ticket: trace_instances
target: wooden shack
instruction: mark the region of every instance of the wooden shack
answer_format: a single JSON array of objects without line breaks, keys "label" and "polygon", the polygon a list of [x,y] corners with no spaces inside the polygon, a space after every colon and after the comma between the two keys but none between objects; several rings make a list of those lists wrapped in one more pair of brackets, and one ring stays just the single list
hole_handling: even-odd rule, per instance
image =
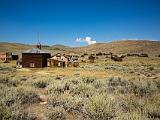
[{"label": "wooden shack", "polygon": [[90,63],[94,63],[96,58],[94,57],[96,56],[90,55],[88,59],[89,59]]},{"label": "wooden shack", "polygon": [[57,53],[57,54],[53,56],[48,60],[49,62],[49,66],[52,67],[67,67],[68,66],[69,58],[66,56],[59,53]]},{"label": "wooden shack", "polygon": [[38,68],[47,67],[47,59],[51,57],[51,54],[47,52],[45,52],[37,48],[32,48],[34,49],[30,49],[22,53],[22,67],[25,68]]},{"label": "wooden shack", "polygon": [[0,60],[3,61],[8,61],[12,60],[12,53],[11,52],[7,52],[5,53],[1,53],[0,56]]}]

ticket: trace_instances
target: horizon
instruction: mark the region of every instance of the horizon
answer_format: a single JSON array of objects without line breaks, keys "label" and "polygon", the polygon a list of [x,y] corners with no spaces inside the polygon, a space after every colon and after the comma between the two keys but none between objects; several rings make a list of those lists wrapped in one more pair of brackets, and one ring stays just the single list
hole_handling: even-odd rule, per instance
[{"label": "horizon", "polygon": [[[104,42],[98,42],[94,44],[103,44],[104,44],[116,42],[120,42],[133,41],[143,41],[156,42],[160,42],[160,40],[139,40],[127,39],[125,40],[115,40]],[[72,48],[77,47],[85,47],[90,46],[86,44],[86,45],[72,46],[67,45],[63,44],[57,44],[59,43],[55,44],[40,44],[43,46],[49,46],[50,47],[58,45],[59,46],[70,47],[74,47]],[[34,43],[36,44],[29,44],[17,42],[10,42],[0,41],[0,43],[4,43],[13,44],[17,44],[28,45],[35,46],[38,44]],[[93,45],[93,44],[89,44],[92,45]]]},{"label": "horizon", "polygon": [[0,0],[0,42],[5,42],[27,44],[35,45],[39,41],[45,45],[51,45],[58,44],[75,47],[84,46],[95,43],[99,43],[110,42],[118,40],[149,40],[160,41],[160,1],[156,0],[113,0],[75,0],[35,0]]}]

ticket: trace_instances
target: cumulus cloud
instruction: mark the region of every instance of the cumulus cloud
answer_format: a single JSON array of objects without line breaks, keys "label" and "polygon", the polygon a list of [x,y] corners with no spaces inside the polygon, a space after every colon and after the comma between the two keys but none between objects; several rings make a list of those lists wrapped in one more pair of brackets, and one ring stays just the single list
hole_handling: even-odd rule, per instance
[{"label": "cumulus cloud", "polygon": [[91,37],[86,37],[84,38],[78,38],[77,37],[76,42],[85,42],[89,45],[97,43],[96,42],[94,39],[93,41]]}]

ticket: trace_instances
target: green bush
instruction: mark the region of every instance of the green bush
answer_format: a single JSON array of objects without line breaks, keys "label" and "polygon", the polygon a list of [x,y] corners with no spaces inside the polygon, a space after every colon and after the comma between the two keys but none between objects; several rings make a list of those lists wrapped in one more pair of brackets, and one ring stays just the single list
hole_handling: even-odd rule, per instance
[{"label": "green bush", "polygon": [[65,91],[68,90],[68,85],[64,84],[66,83],[57,82],[56,83],[50,84],[48,87],[48,93],[51,94],[56,94],[57,95],[64,94]]},{"label": "green bush", "polygon": [[38,82],[34,82],[33,85],[38,88],[45,88],[47,85],[48,84],[44,81],[36,81]]},{"label": "green bush", "polygon": [[112,120],[148,120],[150,119],[146,117],[148,116],[145,116],[137,112],[131,112],[129,113],[121,113],[117,114],[117,116]]},{"label": "green bush", "polygon": [[152,67],[151,65],[148,69],[151,71],[155,70],[154,69],[153,65]]},{"label": "green bush", "polygon": [[148,116],[148,118],[156,120],[159,120],[160,118],[160,99],[159,94],[158,94],[154,96],[150,98],[149,98],[145,101],[145,105],[144,106],[145,112]]},{"label": "green bush", "polygon": [[84,106],[84,107],[86,111],[86,115],[88,115],[90,119],[95,120],[108,120],[114,117],[115,117],[115,113],[116,113],[115,107],[114,100],[103,95],[96,95],[98,96],[94,96],[89,99]]},{"label": "green bush", "polygon": [[53,108],[53,109],[49,111],[48,116],[49,119],[52,120],[66,120],[66,111],[61,107],[57,107]]},{"label": "green bush", "polygon": [[119,111],[122,112],[126,112],[124,113],[131,112],[136,112],[134,111],[138,112],[142,112],[143,111],[144,103],[143,105],[143,100],[135,97],[136,96],[128,96],[121,98],[122,97],[118,97],[116,100],[117,105],[117,109],[121,110]]},{"label": "green bush", "polygon": [[39,101],[39,97],[35,92],[27,90],[20,88],[12,88],[14,87],[8,88],[9,87],[5,88],[5,87],[1,89],[2,91],[1,90],[0,94],[2,97],[1,102],[2,100],[5,104],[6,105],[9,107],[13,105],[15,104],[13,103],[17,103],[17,102],[21,104],[21,105],[26,104],[31,104],[36,102]]},{"label": "green bush", "polygon": [[20,113],[12,115],[11,120],[38,120],[36,116],[33,114],[26,112],[20,112]]},{"label": "green bush", "polygon": [[35,92],[31,91],[26,91],[22,89],[18,89],[16,96],[16,100],[17,98],[21,103],[22,104],[31,104],[39,101],[41,99],[39,97]]},{"label": "green bush", "polygon": [[0,76],[0,83],[3,84],[7,85],[8,86],[12,86],[16,87],[19,83],[19,81],[12,79],[6,76]]},{"label": "green bush", "polygon": [[131,86],[131,90],[130,88],[131,92],[132,92],[137,96],[141,97],[145,97],[146,95],[146,97],[152,95],[152,93],[155,93],[153,92],[157,90],[157,88],[154,83],[153,85],[153,82],[149,81],[136,81],[136,79],[132,85]]},{"label": "green bush", "polygon": [[2,120],[6,120],[10,118],[11,117],[11,113],[10,109],[7,108],[4,104],[0,102],[0,119]]},{"label": "green bush", "polygon": [[94,94],[95,94],[96,91],[94,87],[90,85],[84,83],[80,83],[80,84],[73,86],[71,90],[70,89],[70,94],[74,95],[78,95],[82,97],[90,97]]},{"label": "green bush", "polygon": [[97,89],[99,89],[105,86],[105,84],[103,80],[96,80],[91,84]]},{"label": "green bush", "polygon": [[82,80],[84,83],[92,83],[97,79],[94,77],[83,77]]},{"label": "green bush", "polygon": [[83,108],[84,102],[82,98],[77,96],[78,97],[73,97],[69,95],[65,96],[65,95],[62,96],[57,96],[56,98],[56,96],[49,100],[48,103],[48,108],[53,109],[51,108],[58,107],[62,107],[68,112],[80,113],[84,111],[82,110]]}]

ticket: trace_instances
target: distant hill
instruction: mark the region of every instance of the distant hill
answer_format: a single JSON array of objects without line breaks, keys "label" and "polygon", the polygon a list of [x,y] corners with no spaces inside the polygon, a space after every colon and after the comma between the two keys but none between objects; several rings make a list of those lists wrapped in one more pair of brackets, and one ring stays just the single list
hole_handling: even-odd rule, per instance
[{"label": "distant hill", "polygon": [[51,47],[56,48],[70,48],[67,46],[59,44],[54,44],[56,45],[52,45]]},{"label": "distant hill", "polygon": [[[156,54],[160,54],[160,41],[156,41],[140,40],[127,40],[123,41],[117,41],[106,43],[96,43],[88,46],[80,47],[70,47],[58,44],[51,46],[42,46],[42,49],[44,49],[48,50],[53,53],[59,52],[66,53],[74,53],[81,54],[85,52],[90,53],[104,52],[107,53],[111,52],[116,53],[141,53]],[[7,52],[5,51],[12,52],[20,52],[27,49],[35,47],[36,46],[23,44],[16,43],[12,43],[0,42],[0,52]]]},{"label": "distant hill", "polygon": [[84,51],[91,53],[91,52],[95,52],[99,51],[109,53],[109,52],[118,53],[143,53],[156,54],[160,54],[160,41],[148,41],[142,40],[144,41],[140,40],[127,40],[123,41],[118,41],[106,43],[98,43],[90,45],[89,46],[76,48],[75,50],[81,51],[85,52]]},{"label": "distant hill", "polygon": [[0,52],[22,52],[22,51],[33,47],[33,45],[29,45],[17,43],[12,43],[4,42],[0,42]]}]

